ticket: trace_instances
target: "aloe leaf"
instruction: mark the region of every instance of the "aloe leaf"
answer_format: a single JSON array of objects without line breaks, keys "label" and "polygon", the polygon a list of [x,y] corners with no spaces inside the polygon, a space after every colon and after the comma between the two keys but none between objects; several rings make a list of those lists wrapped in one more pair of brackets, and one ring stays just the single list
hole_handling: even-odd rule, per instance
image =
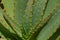
[{"label": "aloe leaf", "polygon": [[[0,0],[0,8],[1,6],[0,11],[0,31],[4,36],[7,40],[59,40],[59,35],[60,34],[56,32],[59,32],[57,30],[60,26],[60,0]],[[58,34],[58,35],[55,35],[55,33]]]},{"label": "aloe leaf", "polygon": [[[11,39],[16,40],[20,39],[20,37],[15,33],[10,32],[8,29],[6,29],[0,22],[0,32],[5,36],[7,40]],[[3,30],[3,31],[2,32],[2,30]]]},{"label": "aloe leaf", "polygon": [[15,18],[18,22],[18,23],[22,24],[22,18],[24,14],[24,11],[26,6],[27,0],[16,0],[15,2],[14,9],[15,7],[14,15],[15,13]]},{"label": "aloe leaf", "polygon": [[[60,23],[60,19],[59,15],[60,17],[60,12],[58,11],[60,11],[59,9],[53,16],[45,27],[42,29],[37,38],[37,40],[48,40],[50,36],[52,36],[53,33],[56,32],[56,31],[59,27]],[[52,22],[52,20],[53,20],[53,21]],[[46,36],[46,37],[45,38],[45,36]]]},{"label": "aloe leaf", "polygon": [[50,13],[51,15],[52,11],[56,9],[57,8],[58,8],[59,3],[60,5],[60,0],[49,0],[49,1],[46,8],[45,13],[43,18],[46,18]]},{"label": "aloe leaf", "polygon": [[23,19],[24,11],[26,6],[27,0],[3,0],[2,2],[4,5],[5,11],[6,9],[6,14],[10,16],[8,17],[10,17],[18,22],[23,29],[24,31],[23,24]]},{"label": "aloe leaf", "polygon": [[24,25],[23,20],[24,22],[23,15],[25,15],[24,10],[25,12],[26,5],[28,0],[16,0],[15,3],[15,7],[14,5],[15,11],[14,10],[15,17],[15,21],[16,19],[19,24],[20,24],[24,31],[25,34],[26,32],[25,28],[26,29],[23,25]]},{"label": "aloe leaf", "polygon": [[43,19],[43,15],[44,15],[45,8],[47,5],[48,0],[41,0],[43,1],[39,0],[33,0],[32,9],[32,16],[31,14],[32,18],[31,16],[32,20],[32,24],[31,22],[32,26],[30,29],[29,35],[30,34],[36,30],[34,29],[38,28],[36,27],[39,26],[39,22],[40,24]]},{"label": "aloe leaf", "polygon": [[[0,9],[0,24],[2,24],[2,25],[0,25],[0,28],[1,28],[0,31],[3,32],[3,35],[5,31],[2,31],[3,29],[5,30],[6,29],[8,30],[8,32],[5,32],[9,34],[8,32],[11,32],[11,33],[16,34],[16,32],[12,28],[10,25],[8,25],[3,16],[3,14],[4,12],[2,12],[2,10]],[[3,25],[3,26],[2,26]],[[2,27],[2,28],[1,27]],[[5,36],[6,36],[6,35]],[[11,36],[10,37],[11,37]]]},{"label": "aloe leaf", "polygon": [[37,26],[35,25],[39,25],[37,24],[41,21],[44,14],[43,11],[45,8],[47,1],[48,0],[39,0],[37,1],[33,4],[32,11],[33,14],[32,19],[33,28]]},{"label": "aloe leaf", "polygon": [[4,7],[4,10],[6,13],[7,14],[13,19],[14,19],[14,0],[2,0],[2,3]]},{"label": "aloe leaf", "polygon": [[3,16],[3,12],[0,8],[0,22],[3,26],[4,24],[4,27],[10,30],[10,32],[16,33],[11,29],[11,28],[6,22]]},{"label": "aloe leaf", "polygon": [[[8,15],[4,14],[4,17],[7,21],[9,23],[9,25],[11,25],[11,26],[19,36],[22,37],[22,33],[23,31],[21,30],[20,25],[11,19]],[[22,31],[22,32],[21,31]]]}]

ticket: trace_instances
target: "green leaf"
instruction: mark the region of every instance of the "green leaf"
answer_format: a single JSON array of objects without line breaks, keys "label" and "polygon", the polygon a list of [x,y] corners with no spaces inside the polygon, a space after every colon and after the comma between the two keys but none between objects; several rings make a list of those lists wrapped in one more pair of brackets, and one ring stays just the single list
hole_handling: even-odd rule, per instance
[{"label": "green leaf", "polygon": [[53,33],[56,32],[56,31],[59,27],[60,23],[60,16],[59,18],[60,14],[60,10],[58,10],[52,17],[49,21],[41,31],[38,36],[37,39],[38,40],[48,40],[50,36],[52,36]]},{"label": "green leaf", "polygon": [[4,7],[4,10],[8,16],[9,15],[13,20],[14,18],[14,0],[2,0],[2,3]]},{"label": "green leaf", "polygon": [[15,33],[11,28],[6,22],[3,16],[3,12],[4,13],[0,8],[0,22],[7,30],[8,28],[10,32]]}]

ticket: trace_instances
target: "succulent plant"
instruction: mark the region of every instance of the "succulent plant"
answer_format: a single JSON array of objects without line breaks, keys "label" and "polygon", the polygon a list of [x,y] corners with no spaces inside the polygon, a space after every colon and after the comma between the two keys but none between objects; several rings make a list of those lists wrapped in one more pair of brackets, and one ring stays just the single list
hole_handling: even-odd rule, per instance
[{"label": "succulent plant", "polygon": [[60,40],[60,0],[0,0],[0,40]]}]

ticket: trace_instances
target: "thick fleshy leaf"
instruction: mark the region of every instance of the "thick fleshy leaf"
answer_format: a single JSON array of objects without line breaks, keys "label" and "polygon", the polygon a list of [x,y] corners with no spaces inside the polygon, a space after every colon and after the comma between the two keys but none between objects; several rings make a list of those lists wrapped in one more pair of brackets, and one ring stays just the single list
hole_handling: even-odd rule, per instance
[{"label": "thick fleshy leaf", "polygon": [[7,15],[9,15],[13,20],[14,18],[14,0],[2,0],[2,2],[0,3],[2,3],[4,7],[3,11],[5,11]]},{"label": "thick fleshy leaf", "polygon": [[14,33],[14,32],[11,28],[6,22],[3,16],[3,12],[0,8],[0,22],[3,26],[4,24],[4,27],[8,29],[12,32]]},{"label": "thick fleshy leaf", "polygon": [[[13,35],[13,36],[17,36],[18,37],[15,31],[14,32],[14,28],[13,30],[12,28],[6,21],[3,16],[4,11],[3,13],[1,9],[0,10],[0,31],[3,35],[4,34],[5,37],[7,37],[12,38],[12,33]],[[13,38],[14,39],[16,37]],[[2,30],[3,30],[3,31],[2,32]],[[8,35],[9,35],[9,36],[8,37]],[[9,38],[7,38],[7,39],[8,39]],[[18,38],[17,37],[17,39],[18,39]]]},{"label": "thick fleshy leaf", "polygon": [[42,29],[37,38],[37,40],[48,40],[50,36],[52,36],[53,33],[57,31],[56,30],[59,28],[60,22],[60,16],[59,18],[60,14],[60,10],[57,10],[57,11],[49,21],[47,24],[48,25],[44,25],[46,26]]},{"label": "thick fleshy leaf", "polygon": [[22,37],[23,31],[19,24],[11,19],[8,15],[4,14],[4,17],[5,19],[9,24],[15,31],[20,37]]}]

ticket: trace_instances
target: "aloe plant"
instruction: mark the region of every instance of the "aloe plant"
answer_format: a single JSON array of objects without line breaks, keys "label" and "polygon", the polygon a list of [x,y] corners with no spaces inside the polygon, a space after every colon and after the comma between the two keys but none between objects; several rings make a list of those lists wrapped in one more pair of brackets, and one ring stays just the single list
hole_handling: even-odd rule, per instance
[{"label": "aloe plant", "polygon": [[60,40],[60,0],[0,0],[0,40]]}]

